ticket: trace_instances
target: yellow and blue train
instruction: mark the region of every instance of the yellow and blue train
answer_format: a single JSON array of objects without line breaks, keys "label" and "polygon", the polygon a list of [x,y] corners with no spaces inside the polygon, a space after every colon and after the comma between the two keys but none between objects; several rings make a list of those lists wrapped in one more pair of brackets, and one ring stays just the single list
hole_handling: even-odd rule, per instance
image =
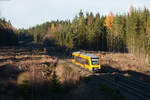
[{"label": "yellow and blue train", "polygon": [[100,57],[101,56],[95,56],[97,55],[87,53],[79,52],[73,52],[72,55],[73,59],[72,57],[72,62],[82,67],[83,68],[85,68],[91,71],[100,71],[101,70]]}]

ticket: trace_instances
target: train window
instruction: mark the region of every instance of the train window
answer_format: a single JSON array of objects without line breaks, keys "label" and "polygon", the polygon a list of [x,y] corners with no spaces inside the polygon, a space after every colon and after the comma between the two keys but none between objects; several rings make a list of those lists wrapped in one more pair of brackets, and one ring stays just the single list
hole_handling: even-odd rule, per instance
[{"label": "train window", "polygon": [[93,65],[99,65],[99,58],[91,58],[92,64]]},{"label": "train window", "polygon": [[78,57],[78,62],[81,63],[81,59],[82,58]]},{"label": "train window", "polygon": [[86,59],[86,64],[89,65],[89,61],[90,60]]},{"label": "train window", "polygon": [[79,64],[84,64],[85,60],[81,57],[75,56],[74,58],[76,62],[81,63]]},{"label": "train window", "polygon": [[74,57],[75,61],[79,62],[78,61],[77,56]]},{"label": "train window", "polygon": [[75,59],[78,63],[78,58],[79,57],[75,56]]},{"label": "train window", "polygon": [[84,59],[80,57],[80,63],[83,64],[84,64]]},{"label": "train window", "polygon": [[81,64],[84,64],[89,65],[89,60],[87,59],[81,58],[83,57],[74,56],[75,61]]},{"label": "train window", "polygon": [[79,63],[81,63],[81,58],[77,56],[76,57],[76,61]]}]

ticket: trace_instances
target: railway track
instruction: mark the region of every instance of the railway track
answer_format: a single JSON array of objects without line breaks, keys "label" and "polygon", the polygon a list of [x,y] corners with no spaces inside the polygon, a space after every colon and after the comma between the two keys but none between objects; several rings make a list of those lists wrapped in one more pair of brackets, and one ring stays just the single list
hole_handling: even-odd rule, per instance
[{"label": "railway track", "polygon": [[[113,85],[113,87],[116,87],[125,91],[126,91],[131,94],[137,97],[142,100],[150,100],[150,85],[135,79],[132,79],[124,76],[118,73],[94,73],[88,71],[90,73],[93,75],[95,75],[99,77],[102,81],[104,81],[109,84]],[[70,61],[66,61],[67,64],[71,64],[75,65],[76,64],[74,64]],[[80,67],[76,65],[77,67],[84,71],[86,71],[88,70],[83,69]]]},{"label": "railway track", "polygon": [[129,93],[134,95],[142,100],[150,100],[150,87],[146,87],[149,85],[147,83],[146,86],[142,84],[146,84],[142,82],[135,80],[137,81],[130,79],[128,79],[121,75],[117,75],[117,79],[116,77],[115,79],[116,76],[112,77],[113,76],[109,77],[111,76],[100,77],[102,80],[108,83],[110,83],[116,87],[120,89],[122,89],[128,92],[129,92]]},{"label": "railway track", "polygon": [[8,67],[4,65],[2,66],[0,66],[0,71],[2,71],[6,69]]}]

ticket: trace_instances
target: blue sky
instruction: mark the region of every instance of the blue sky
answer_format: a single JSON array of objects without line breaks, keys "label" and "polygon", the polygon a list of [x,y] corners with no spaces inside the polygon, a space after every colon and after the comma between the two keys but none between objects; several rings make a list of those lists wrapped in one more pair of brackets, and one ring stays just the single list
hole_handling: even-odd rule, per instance
[{"label": "blue sky", "polygon": [[57,20],[57,19],[61,20],[65,20],[69,19],[72,20],[76,14],[77,15],[79,12],[81,8],[84,13],[89,12],[93,12],[94,14],[99,13],[101,14],[99,15],[106,15],[111,11],[116,14],[117,13],[124,13],[128,12],[131,5],[132,5],[137,8],[143,8],[144,6],[148,8],[150,11],[150,0],[5,0],[0,0],[0,15],[1,17],[5,17],[8,20],[10,20],[14,27],[19,28],[27,28],[37,25],[35,24],[40,24],[46,22],[46,21]]}]

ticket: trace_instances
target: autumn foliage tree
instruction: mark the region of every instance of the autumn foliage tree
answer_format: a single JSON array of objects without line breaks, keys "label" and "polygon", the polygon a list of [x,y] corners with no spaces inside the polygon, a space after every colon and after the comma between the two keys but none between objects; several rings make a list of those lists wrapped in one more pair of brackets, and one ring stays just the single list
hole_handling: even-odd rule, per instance
[{"label": "autumn foliage tree", "polygon": [[111,11],[110,13],[105,20],[105,26],[109,29],[111,30],[113,25],[114,17],[113,13]]},{"label": "autumn foliage tree", "polygon": [[107,28],[108,35],[107,36],[107,49],[110,51],[114,51],[112,50],[113,38],[112,33],[112,29],[114,18],[114,16],[112,12],[111,11],[105,20],[105,25]]}]

